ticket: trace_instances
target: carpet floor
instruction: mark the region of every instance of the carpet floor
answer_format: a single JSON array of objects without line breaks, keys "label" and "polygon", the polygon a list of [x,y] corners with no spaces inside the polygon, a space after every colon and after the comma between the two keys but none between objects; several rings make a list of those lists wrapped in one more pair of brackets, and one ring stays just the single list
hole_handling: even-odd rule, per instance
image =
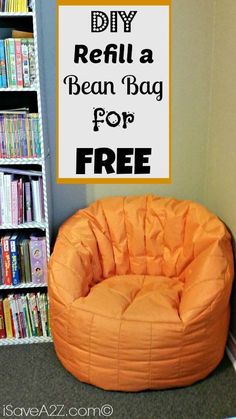
[{"label": "carpet floor", "polygon": [[[57,358],[52,344],[29,345],[0,347],[1,378],[0,383],[0,418],[9,417],[15,418],[20,417],[27,418],[36,416],[32,410],[30,414],[26,409],[35,407],[39,409],[37,417],[44,419],[50,417],[63,417],[62,415],[69,417],[109,417],[109,407],[102,407],[106,405],[112,406],[113,412],[110,418],[115,419],[220,419],[236,416],[236,373],[226,355],[216,370],[205,380],[189,387],[180,389],[157,391],[148,391],[137,393],[128,393],[104,391],[86,384],[80,383],[63,368]],[[90,409],[97,407],[95,411]],[[63,408],[58,406],[63,404]],[[56,405],[55,409],[52,405]]]}]

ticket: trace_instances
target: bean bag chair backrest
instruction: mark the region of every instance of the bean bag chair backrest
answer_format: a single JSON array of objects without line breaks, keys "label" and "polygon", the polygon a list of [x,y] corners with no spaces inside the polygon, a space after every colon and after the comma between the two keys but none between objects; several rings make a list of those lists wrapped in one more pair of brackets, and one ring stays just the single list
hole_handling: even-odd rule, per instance
[{"label": "bean bag chair backrest", "polygon": [[181,201],[149,195],[150,196],[116,197],[103,199],[96,202],[89,207],[79,211],[62,226],[59,235],[67,238],[73,248],[79,250],[79,254],[84,256],[78,262],[78,270],[86,268],[86,264],[93,267],[88,269],[91,275],[91,281],[95,283],[113,275],[134,274],[161,275],[171,277],[179,277],[183,282],[191,270],[191,264],[205,264],[205,274],[214,275],[214,265],[217,269],[218,261],[222,262],[222,257],[226,258],[225,270],[229,263],[232,271],[232,253],[230,247],[230,235],[222,222],[205,208],[200,205],[190,201]]}]

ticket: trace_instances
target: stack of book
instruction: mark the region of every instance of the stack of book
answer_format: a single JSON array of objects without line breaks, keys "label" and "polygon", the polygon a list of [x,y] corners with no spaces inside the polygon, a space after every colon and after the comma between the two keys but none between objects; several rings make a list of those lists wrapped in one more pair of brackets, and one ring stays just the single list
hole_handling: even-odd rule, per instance
[{"label": "stack of book", "polygon": [[35,56],[34,39],[26,38],[17,39],[13,38],[7,38],[9,39],[0,40],[0,88],[12,87],[13,88],[33,87],[35,85],[36,77],[36,67]]},{"label": "stack of book", "polygon": [[0,10],[1,12],[16,13],[27,13],[29,10],[29,3],[31,3],[31,0],[30,2],[27,0],[0,0]]},{"label": "stack of book", "polygon": [[27,293],[26,295],[22,294],[12,294],[7,296],[6,298],[0,297],[0,339],[9,338],[27,338],[41,336],[47,337],[51,336],[49,312],[48,307],[48,298],[46,293]]},{"label": "stack of book", "polygon": [[0,158],[24,158],[41,157],[41,150],[39,126],[39,117],[37,113],[30,113],[28,108],[0,111]]},{"label": "stack of book", "polygon": [[27,284],[29,283],[37,285],[45,285],[47,282],[47,266],[46,243],[46,238],[31,234],[29,238],[25,234],[19,233],[13,233],[15,234],[0,236],[0,285],[12,285],[16,286],[20,284]]},{"label": "stack of book", "polygon": [[0,225],[6,224],[17,225],[34,221],[39,223],[44,222],[45,216],[43,194],[43,190],[42,173],[37,171],[29,170],[23,170],[11,168],[0,167]]}]

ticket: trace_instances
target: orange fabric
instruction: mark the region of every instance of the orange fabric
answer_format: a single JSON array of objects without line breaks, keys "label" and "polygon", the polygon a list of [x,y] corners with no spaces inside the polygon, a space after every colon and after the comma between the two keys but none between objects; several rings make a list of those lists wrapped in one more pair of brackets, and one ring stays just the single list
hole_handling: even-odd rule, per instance
[{"label": "orange fabric", "polygon": [[229,322],[229,300],[233,277],[233,261],[230,236],[223,223],[205,208],[193,202],[153,196],[108,198],[98,201],[89,207],[79,211],[64,223],[59,232],[49,266],[49,288],[52,330],[56,352],[63,365],[80,380],[107,389],[127,391],[137,391],[147,389],[160,389],[188,385],[208,375],[218,364],[222,358],[226,342]]}]

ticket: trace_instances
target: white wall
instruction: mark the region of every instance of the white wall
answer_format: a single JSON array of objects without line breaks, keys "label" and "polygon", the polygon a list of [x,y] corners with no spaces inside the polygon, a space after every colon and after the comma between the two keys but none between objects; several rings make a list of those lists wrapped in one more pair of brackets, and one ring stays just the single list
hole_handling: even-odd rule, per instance
[{"label": "white wall", "polygon": [[[210,111],[209,118],[209,140],[208,145],[204,200],[207,206],[220,217],[228,226],[232,233],[235,241],[236,235],[236,0],[215,0],[215,14],[212,69],[212,90]],[[236,337],[236,290],[235,288],[232,297],[233,299],[232,328]]]},{"label": "white wall", "polygon": [[173,78],[172,83],[173,87],[172,94],[172,128],[173,134],[172,159],[173,181],[171,185],[112,185],[86,185],[87,203],[107,195],[118,195],[141,194],[150,192],[162,195],[171,195],[177,198],[184,198],[202,201],[202,186],[204,181],[205,171],[208,128],[208,115],[210,92],[210,80],[214,7],[214,0],[172,0],[173,23],[172,34],[173,42],[172,53],[173,64],[172,68]]}]

